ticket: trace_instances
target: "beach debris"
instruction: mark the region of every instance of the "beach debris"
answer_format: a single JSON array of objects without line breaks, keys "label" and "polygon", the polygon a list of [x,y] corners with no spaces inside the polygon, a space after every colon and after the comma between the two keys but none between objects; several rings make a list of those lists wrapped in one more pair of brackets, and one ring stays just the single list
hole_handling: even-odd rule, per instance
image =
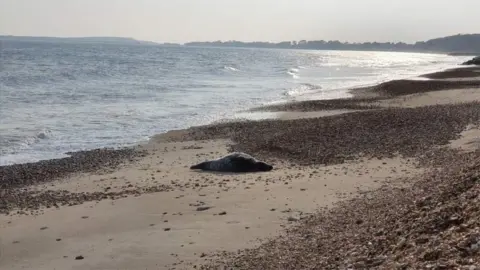
[{"label": "beach debris", "polygon": [[78,256],[77,257],[76,255],[75,260],[83,260],[84,258],[84,256],[80,255]]}]

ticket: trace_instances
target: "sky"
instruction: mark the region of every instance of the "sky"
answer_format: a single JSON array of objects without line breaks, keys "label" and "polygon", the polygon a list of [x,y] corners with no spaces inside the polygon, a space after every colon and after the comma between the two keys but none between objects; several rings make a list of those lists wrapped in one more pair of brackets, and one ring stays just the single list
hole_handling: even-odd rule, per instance
[{"label": "sky", "polygon": [[132,37],[137,39],[161,42],[178,42],[220,40],[262,41],[307,40],[336,40],[354,42],[376,41],[381,42],[396,41],[412,42],[461,33],[480,33],[480,0],[278,0],[0,0],[0,35],[54,36],[61,37],[104,36]]}]

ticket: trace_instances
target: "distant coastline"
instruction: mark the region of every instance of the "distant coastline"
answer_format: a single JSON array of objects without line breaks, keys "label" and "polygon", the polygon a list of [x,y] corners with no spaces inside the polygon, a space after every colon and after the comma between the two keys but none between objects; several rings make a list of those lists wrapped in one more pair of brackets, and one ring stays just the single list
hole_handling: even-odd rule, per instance
[{"label": "distant coastline", "polygon": [[230,41],[208,41],[202,42],[198,41],[188,42],[183,44],[170,42],[160,43],[148,41],[137,40],[133,38],[119,37],[44,37],[26,36],[0,35],[0,41],[52,42],[75,43],[92,43],[113,44],[136,45],[169,46],[210,47],[256,48],[285,49],[327,50],[373,51],[411,52],[428,53],[438,53],[454,55],[480,55],[480,34],[459,34],[456,35],[432,39],[425,41],[421,41],[411,44],[403,42],[373,42],[355,43],[335,41],[317,40],[284,41],[280,42],[266,42],[258,41],[248,42],[232,40]]},{"label": "distant coastline", "polygon": [[113,44],[140,45],[162,45],[155,42],[148,41],[138,40],[132,38],[120,37],[53,37],[31,36],[22,36],[4,35],[0,35],[0,41],[9,41],[40,42],[63,43],[90,43]]},{"label": "distant coastline", "polygon": [[276,43],[266,42],[253,42],[231,41],[195,42],[190,42],[185,44],[185,46],[233,47],[256,48],[269,48],[292,49],[325,50],[340,50],[363,51],[384,51],[407,52],[440,53],[445,53],[453,55],[476,55],[480,54],[480,34],[460,34],[457,35],[427,40],[428,41],[420,41],[413,44],[409,44],[402,42],[393,43],[391,42],[385,42],[381,43],[377,42],[352,43],[346,42],[334,41],[316,40],[310,41],[306,40],[296,41],[285,41]]}]

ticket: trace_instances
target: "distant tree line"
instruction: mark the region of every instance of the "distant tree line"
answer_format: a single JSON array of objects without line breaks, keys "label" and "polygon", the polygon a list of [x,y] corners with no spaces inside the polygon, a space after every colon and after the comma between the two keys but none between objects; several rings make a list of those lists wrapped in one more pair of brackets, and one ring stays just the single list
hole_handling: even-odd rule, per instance
[{"label": "distant tree line", "polygon": [[297,41],[285,41],[276,43],[268,42],[253,42],[231,41],[195,42],[191,42],[184,44],[187,46],[197,46],[228,47],[263,48],[299,49],[320,50],[350,50],[373,51],[394,51],[417,52],[428,52],[457,53],[480,53],[480,34],[460,34],[457,35],[417,42],[413,44],[409,44],[402,42],[393,43],[389,42],[382,43],[376,42],[354,43],[335,41],[314,40],[314,41],[303,40]]}]

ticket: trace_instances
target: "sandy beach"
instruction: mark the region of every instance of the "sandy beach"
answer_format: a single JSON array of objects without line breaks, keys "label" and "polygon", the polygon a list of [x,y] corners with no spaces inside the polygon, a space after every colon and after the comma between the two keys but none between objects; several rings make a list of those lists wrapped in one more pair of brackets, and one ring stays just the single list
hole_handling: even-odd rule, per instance
[{"label": "sandy beach", "polygon": [[[276,112],[278,119],[225,123],[168,132],[154,136],[148,143],[124,150],[100,150],[73,154],[72,158],[0,167],[0,269],[223,269],[373,269],[422,269],[429,265],[431,269],[476,269],[467,267],[480,265],[480,255],[472,250],[453,252],[450,248],[460,243],[477,244],[479,209],[470,209],[467,199],[478,201],[478,178],[480,162],[480,68],[467,68],[427,74],[424,79],[391,81],[372,87],[352,90],[353,99],[296,102],[252,109],[256,112]],[[244,151],[275,166],[271,172],[240,174],[197,172],[188,168],[195,163],[220,157],[232,151]]]}]

